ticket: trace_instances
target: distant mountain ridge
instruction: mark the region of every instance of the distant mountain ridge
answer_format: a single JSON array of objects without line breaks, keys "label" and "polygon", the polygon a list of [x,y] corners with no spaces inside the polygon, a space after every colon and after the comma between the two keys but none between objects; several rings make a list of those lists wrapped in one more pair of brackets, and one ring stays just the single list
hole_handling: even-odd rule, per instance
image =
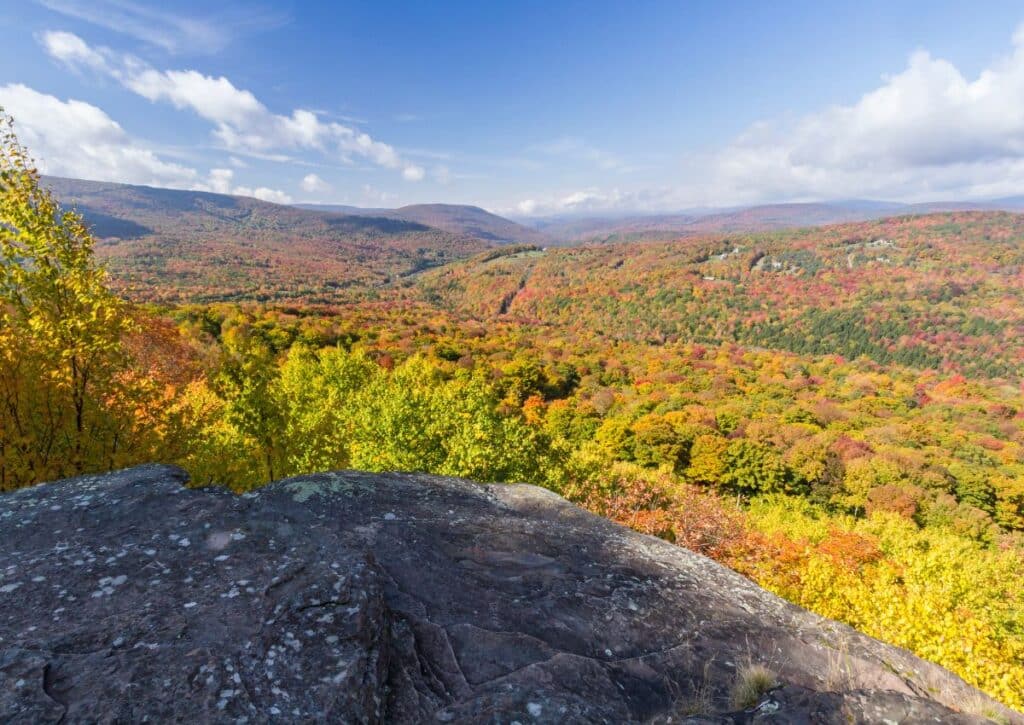
[{"label": "distant mountain ridge", "polygon": [[887,217],[951,211],[1024,211],[1024,195],[984,201],[953,201],[910,204],[857,199],[828,202],[770,204],[724,209],[707,209],[688,213],[614,216],[565,216],[523,220],[559,244],[598,242],[649,241],[723,233],[746,233],[875,220]]},{"label": "distant mountain ridge", "polygon": [[[340,213],[323,211],[319,213],[248,197],[216,193],[54,177],[44,177],[43,181],[65,205],[74,205],[83,215],[99,238],[113,237],[130,238],[132,234],[171,233],[233,229],[258,217],[272,228],[286,230],[291,228],[300,229],[317,222],[332,220],[335,225]],[[392,233],[429,230],[428,225],[369,214],[351,215],[353,227]]]},{"label": "distant mountain ridge", "polygon": [[543,232],[489,212],[477,206],[434,203],[403,206],[395,209],[375,208],[362,208],[343,205],[319,204],[295,204],[298,208],[324,212],[337,212],[351,215],[398,219],[419,223],[456,234],[464,234],[500,244],[524,243],[543,244],[552,241]]},{"label": "distant mountain ridge", "polygon": [[496,244],[467,234],[449,232],[415,221],[395,217],[351,215],[279,205],[247,197],[44,176],[43,182],[64,205],[78,209],[99,240],[96,253],[108,264],[116,283],[136,299],[168,301],[206,301],[232,299],[299,299],[312,302],[334,302],[348,289],[381,286],[399,277],[475,254]]},{"label": "distant mountain ridge", "polygon": [[170,302],[285,299],[313,303],[334,303],[420,272],[504,246],[541,247],[647,241],[665,241],[867,221],[896,216],[952,211],[1024,210],[1024,196],[981,202],[941,202],[910,204],[853,200],[824,203],[784,204],[647,216],[534,219],[532,228],[471,205],[423,204],[391,209],[369,209],[335,205],[281,205],[239,196],[52,177],[43,178],[62,203],[79,209],[98,239],[97,253],[106,262],[118,287],[136,299]]}]

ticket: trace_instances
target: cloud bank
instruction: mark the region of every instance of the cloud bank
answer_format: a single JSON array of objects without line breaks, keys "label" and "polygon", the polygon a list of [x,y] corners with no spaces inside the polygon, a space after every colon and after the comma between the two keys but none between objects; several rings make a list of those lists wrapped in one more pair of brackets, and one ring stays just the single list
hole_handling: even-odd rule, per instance
[{"label": "cloud bank", "polygon": [[755,125],[714,159],[717,186],[747,198],[765,198],[870,196],[924,198],[952,194],[971,197],[1022,191],[1024,179],[1024,27],[1013,36],[1013,51],[970,81],[952,64],[922,51],[912,53],[906,68],[863,96],[853,105],[832,107],[801,118],[792,125],[765,123]]},{"label": "cloud bank", "polygon": [[[686,157],[662,186],[625,191],[596,188],[570,189],[523,199],[513,209],[524,216],[601,210],[672,211],[689,207],[853,198],[870,198],[910,201],[987,198],[1024,193],[1024,25],[1013,35],[1011,51],[970,79],[954,65],[923,50],[912,53],[903,71],[883,78],[881,83],[851,104],[828,107],[788,122],[768,120],[756,123],[722,149]],[[561,143],[555,150],[579,151],[583,144]]]},{"label": "cloud bank", "polygon": [[196,170],[176,163],[165,161],[130,136],[121,126],[98,107],[79,100],[62,100],[20,84],[0,86],[0,102],[15,119],[20,140],[33,154],[42,172],[57,175],[140,184],[191,188],[202,182]]},{"label": "cloud bank", "polygon": [[0,86],[0,98],[5,108],[15,119],[20,140],[32,152],[40,171],[46,174],[95,180],[197,190],[254,197],[266,201],[285,204],[292,202],[291,196],[281,190],[232,184],[234,173],[231,169],[214,169],[204,178],[196,169],[177,163],[166,161],[132,137],[100,108],[79,100],[63,100],[20,84]]},{"label": "cloud bank", "polygon": [[285,161],[293,151],[311,151],[329,155],[342,162],[351,164],[356,157],[383,168],[397,170],[405,180],[418,181],[425,177],[423,168],[401,158],[394,148],[355,128],[331,121],[325,121],[313,111],[298,108],[287,115],[273,113],[248,90],[238,88],[227,78],[206,75],[194,70],[159,70],[132,56],[90,46],[78,36],[64,31],[49,31],[42,34],[40,42],[51,57],[72,69],[96,72],[110,77],[132,92],[150,101],[167,103],[178,109],[190,111],[213,125],[212,135],[224,149],[233,153]]}]

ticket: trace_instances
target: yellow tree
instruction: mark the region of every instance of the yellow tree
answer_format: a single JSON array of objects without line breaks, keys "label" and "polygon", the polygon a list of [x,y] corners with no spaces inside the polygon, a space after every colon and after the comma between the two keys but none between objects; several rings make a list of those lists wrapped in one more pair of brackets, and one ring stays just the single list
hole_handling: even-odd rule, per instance
[{"label": "yellow tree", "polygon": [[49,191],[40,185],[39,175],[28,154],[15,135],[12,120],[0,108],[0,491],[57,477],[110,468],[123,463],[138,442],[133,417],[140,404],[138,376],[132,376],[122,340],[132,323],[122,302],[106,288],[104,271],[94,262],[92,239],[80,215],[61,210]]}]

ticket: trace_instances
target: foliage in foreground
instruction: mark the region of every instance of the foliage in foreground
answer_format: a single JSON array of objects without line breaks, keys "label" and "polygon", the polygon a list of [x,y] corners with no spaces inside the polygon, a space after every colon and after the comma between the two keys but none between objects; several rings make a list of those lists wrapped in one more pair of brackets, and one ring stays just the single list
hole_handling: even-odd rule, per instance
[{"label": "foliage in foreground", "polygon": [[[970,466],[947,459],[909,457],[892,441],[900,439],[889,412],[880,415],[884,432],[845,416],[842,436],[829,433],[829,427],[781,404],[785,396],[767,394],[764,370],[749,376],[739,397],[762,408],[745,411],[722,389],[696,407],[650,406],[663,392],[693,389],[695,380],[637,389],[620,382],[602,416],[592,406],[603,398],[564,390],[580,383],[520,358],[504,363],[501,373],[447,353],[376,360],[363,348],[292,346],[277,364],[265,348],[253,348],[251,327],[248,347],[228,342],[220,373],[181,395],[193,441],[184,460],[199,482],[233,481],[243,489],[283,475],[330,468],[423,471],[493,481],[523,480],[552,488],[608,517],[718,559],[788,599],[944,665],[1009,704],[1020,707],[1024,683],[1024,574],[1021,569],[1019,489],[997,490],[977,472],[987,470],[983,461]],[[923,437],[948,424],[948,408],[907,423]],[[725,358],[712,368],[740,373],[735,361]],[[891,411],[879,395],[866,408]],[[965,440],[959,440],[965,456],[977,453]]]},{"label": "foliage in foreground", "polygon": [[0,491],[98,468],[113,468],[152,454],[147,435],[158,428],[150,407],[159,396],[152,377],[133,364],[127,342],[136,328],[125,304],[108,290],[104,273],[93,262],[93,240],[78,214],[61,211],[49,192],[39,186],[38,174],[14,136],[9,119],[0,112]]}]

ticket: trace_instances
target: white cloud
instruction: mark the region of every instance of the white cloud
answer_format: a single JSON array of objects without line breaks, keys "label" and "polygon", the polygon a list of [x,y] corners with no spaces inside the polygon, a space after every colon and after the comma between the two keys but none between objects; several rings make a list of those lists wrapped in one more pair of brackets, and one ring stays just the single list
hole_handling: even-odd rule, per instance
[{"label": "white cloud", "polygon": [[[575,174],[545,180],[550,186],[527,189],[505,208],[526,215],[619,211],[667,211],[692,207],[861,197],[913,201],[936,199],[982,198],[1021,193],[1024,188],[1024,27],[1015,34],[1005,55],[970,77],[952,63],[921,50],[909,55],[905,68],[872,84],[860,97],[792,119],[770,119],[751,125],[744,133],[718,149],[688,156],[648,186],[623,185],[624,171],[636,170],[619,154],[594,147],[577,136],[566,136],[529,150],[550,159],[486,159],[491,167],[506,167],[519,174],[537,176],[554,167],[551,157]],[[89,45],[71,33],[45,33],[39,40],[53,58],[77,69],[103,73],[144,98],[187,110],[208,121],[215,140],[235,156],[289,161],[309,152],[351,164],[369,162],[413,182],[427,178],[427,169],[415,162],[433,158],[424,152],[400,151],[354,126],[305,108],[274,114],[252,92],[235,86],[229,79],[192,70],[160,70],[134,58]],[[131,167],[135,178],[188,177],[192,170],[168,163],[129,138],[127,148],[114,154],[126,168],[133,153],[139,157]],[[43,118],[36,123],[53,138],[46,152],[47,159],[83,159],[86,153],[60,137],[72,133]],[[463,178],[429,160],[430,178],[442,183]],[[189,183],[213,185],[216,181],[197,174]],[[114,173],[100,161],[94,176]],[[583,170],[596,181],[572,182]],[[84,124],[83,135],[99,133],[92,125]]]},{"label": "white cloud", "polygon": [[225,8],[221,2],[218,16],[201,18],[192,13],[159,10],[131,0],[36,0],[40,4],[55,12],[120,33],[170,52],[196,52],[211,53],[220,50],[239,34],[277,27],[285,22],[285,16],[249,4],[236,8]]},{"label": "white cloud", "polygon": [[231,169],[215,168],[211,170],[207,183],[209,191],[222,194],[231,194],[234,173]]},{"label": "white cloud", "polygon": [[[508,210],[523,215],[564,214],[604,211],[667,211],[703,206],[725,206],[771,202],[870,198],[909,201],[980,199],[1019,194],[1024,187],[1024,25],[1013,35],[1011,51],[971,78],[951,63],[921,50],[911,54],[903,71],[882,78],[878,85],[850,103],[823,108],[792,120],[771,120],[755,123],[729,144],[708,153],[689,155],[666,184],[629,190],[596,188],[540,193],[535,191]],[[612,171],[617,157],[596,150],[575,137],[565,137],[534,149],[549,154],[591,161]]]},{"label": "white cloud", "polygon": [[560,215],[582,214],[617,209],[639,210],[649,208],[651,200],[649,192],[625,192],[619,189],[604,191],[594,188],[551,194],[541,199],[531,198],[520,201],[514,207],[502,211],[523,216]]},{"label": "white cloud", "polygon": [[386,169],[400,170],[405,179],[415,181],[423,179],[424,169],[404,161],[393,147],[373,138],[367,133],[334,121],[326,121],[313,111],[298,108],[288,115],[274,114],[248,90],[238,88],[226,77],[209,76],[194,70],[159,70],[134,57],[116,54],[106,48],[94,49],[72,33],[48,31],[41,36],[41,43],[51,57],[72,68],[87,68],[108,75],[133,92],[153,102],[166,102],[179,109],[189,110],[213,124],[213,136],[229,151],[277,161],[289,161],[288,152],[302,150],[332,155],[348,163],[356,155]]},{"label": "white cloud", "polygon": [[527,199],[518,203],[515,208],[521,214],[529,216],[533,215],[537,212],[538,206],[538,202],[533,199]]},{"label": "white cloud", "polygon": [[[113,74],[130,90],[151,101],[167,101],[179,109],[190,109],[206,120],[232,127],[242,127],[260,122],[268,112],[251,92],[235,88],[226,77],[216,78],[204,75],[192,70],[182,71],[159,71],[126,63],[122,68],[113,70]],[[66,58],[55,57],[66,62]]]},{"label": "white cloud", "polygon": [[84,66],[96,71],[109,72],[106,57],[98,51],[92,49],[78,36],[68,32],[60,31],[49,31],[41,35],[39,39],[48,54],[52,57],[68,65],[75,67]]},{"label": "white cloud", "polygon": [[282,191],[265,187],[250,188],[248,187],[236,187],[233,192],[235,195],[253,197],[260,200],[280,204],[290,204],[293,197]]},{"label": "white cloud", "polygon": [[872,196],[906,199],[965,197],[1018,193],[1024,183],[1024,27],[1013,36],[1013,51],[971,79],[949,62],[919,50],[910,56],[907,67],[849,105],[834,106],[805,116],[792,123],[759,123],[750,129],[713,159],[711,189],[741,201],[772,199]]},{"label": "white cloud", "polygon": [[189,189],[247,196],[278,203],[291,203],[291,197],[284,192],[264,187],[234,186],[234,173],[231,169],[213,168],[205,179],[196,169],[164,160],[138,140],[133,138],[100,108],[79,100],[62,100],[20,84],[0,86],[0,104],[13,118],[20,141],[29,149],[42,173],[84,179]]},{"label": "white cloud", "polygon": [[402,165],[399,156],[392,146],[372,139],[368,134],[354,130],[336,123],[326,124],[333,135],[337,137],[337,142],[344,158],[353,153],[365,157],[381,166],[388,168],[397,168]]},{"label": "white cloud", "polygon": [[20,84],[0,86],[0,103],[15,120],[18,136],[34,156],[42,173],[98,180],[164,186],[189,187],[199,181],[196,170],[163,159],[134,139],[99,107],[72,98],[65,101]]},{"label": "white cloud", "polygon": [[423,179],[425,175],[425,171],[422,167],[415,165],[407,165],[402,171],[403,178],[409,181],[419,181]]},{"label": "white cloud", "polygon": [[315,174],[312,173],[305,176],[302,180],[300,185],[303,191],[310,193],[322,192],[331,190],[331,185]]},{"label": "white cloud", "polygon": [[198,190],[224,194],[253,197],[265,201],[283,204],[290,204],[293,197],[282,191],[265,187],[234,186],[234,170],[222,168],[213,168],[205,182],[195,184],[192,188]]}]

